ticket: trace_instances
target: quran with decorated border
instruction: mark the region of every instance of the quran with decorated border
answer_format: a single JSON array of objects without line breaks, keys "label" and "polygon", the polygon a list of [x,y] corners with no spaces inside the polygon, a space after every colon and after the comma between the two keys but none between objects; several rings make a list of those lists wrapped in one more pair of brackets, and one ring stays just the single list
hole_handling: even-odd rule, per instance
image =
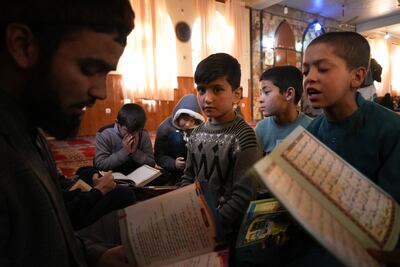
[{"label": "quran with decorated border", "polygon": [[219,219],[206,182],[196,182],[189,185],[138,203],[119,211],[119,222],[122,242],[131,266],[138,266],[199,267],[205,266],[216,267],[228,267],[229,252],[226,245]]},{"label": "quran with decorated border", "polygon": [[382,266],[368,254],[367,249],[384,250],[393,250],[397,244],[400,231],[400,213],[399,206],[393,198],[327,147],[302,127],[298,126],[293,132],[268,155],[255,164],[251,171],[271,192],[276,198],[287,210],[311,235],[344,264],[349,267],[370,266]]}]

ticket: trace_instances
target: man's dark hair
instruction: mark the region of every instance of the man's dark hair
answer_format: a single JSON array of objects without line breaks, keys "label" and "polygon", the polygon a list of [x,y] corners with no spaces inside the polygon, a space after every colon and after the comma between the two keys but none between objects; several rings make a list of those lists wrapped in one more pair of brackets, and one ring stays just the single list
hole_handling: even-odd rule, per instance
[{"label": "man's dark hair", "polygon": [[218,79],[226,76],[227,81],[231,86],[233,90],[237,89],[240,85],[241,73],[240,64],[235,58],[228,54],[224,53],[217,53],[211,55],[204,59],[197,65],[194,77],[196,84],[208,84]]},{"label": "man's dark hair", "polygon": [[317,37],[311,41],[308,47],[313,45],[322,43],[327,44],[333,48],[334,54],[343,59],[346,63],[347,68],[350,70],[360,67],[364,67],[368,70],[370,59],[370,47],[368,41],[361,35],[359,33],[346,31],[347,32],[331,32],[325,33]]},{"label": "man's dark hair", "polygon": [[293,66],[278,66],[269,69],[263,72],[260,78],[260,81],[265,80],[271,81],[274,85],[278,87],[281,94],[285,93],[289,87],[294,88],[295,94],[294,103],[297,104],[300,100],[302,96],[303,92],[303,87],[302,83],[303,79],[303,75],[299,69]]},{"label": "man's dark hair", "polygon": [[24,0],[0,1],[0,49],[4,49],[5,35],[5,30],[8,24],[13,23],[21,23],[27,25],[33,31],[45,53],[50,54],[56,50],[64,35],[68,33],[77,32],[81,30],[86,29],[104,33],[116,33],[117,36],[115,40],[125,46],[127,36],[134,26],[134,14],[131,6],[128,0]]},{"label": "man's dark hair", "polygon": [[130,133],[143,129],[146,121],[146,115],[144,110],[140,105],[133,103],[129,103],[124,105],[123,105],[119,111],[117,117],[117,122],[122,126],[126,126],[128,130]]}]

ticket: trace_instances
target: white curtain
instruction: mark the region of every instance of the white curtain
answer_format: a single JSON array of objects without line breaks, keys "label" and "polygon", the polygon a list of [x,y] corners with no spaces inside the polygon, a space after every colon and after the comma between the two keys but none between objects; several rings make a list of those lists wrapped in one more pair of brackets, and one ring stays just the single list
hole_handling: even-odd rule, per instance
[{"label": "white curtain", "polygon": [[232,34],[231,36],[232,40],[228,40],[231,44],[231,54],[238,60],[241,65],[242,74],[241,83],[243,87],[243,96],[248,98],[248,81],[250,77],[250,68],[249,47],[250,43],[249,36],[249,25],[245,26],[244,22],[246,21],[245,14],[245,5],[244,1],[238,0],[229,0],[224,4],[226,5],[227,23],[231,26],[232,30]]},{"label": "white curtain", "polygon": [[391,55],[392,53],[391,59],[392,63],[391,70],[392,76],[391,74],[392,80],[391,78],[392,88],[392,92],[395,92],[397,96],[400,96],[400,49],[400,45],[396,44],[392,44],[391,47]]},{"label": "white curtain", "polygon": [[177,73],[176,48],[174,28],[171,20],[168,14],[165,0],[130,0],[135,13],[135,28],[128,37],[128,42],[124,52],[118,64],[117,71],[122,74],[122,85],[124,98],[128,98],[133,99],[137,98],[159,100],[174,100],[174,88],[177,88]]},{"label": "white curtain", "polygon": [[243,94],[247,98],[248,92],[248,83],[250,67],[248,49],[249,49],[247,29],[244,25],[245,18],[244,14],[245,10],[245,5],[243,1],[239,0],[229,0],[225,1],[224,9],[222,13],[217,11],[215,0],[196,0],[196,6],[198,13],[198,18],[193,26],[193,35],[192,44],[193,52],[192,57],[193,71],[201,60],[213,53],[224,52],[230,54],[236,58],[241,65],[242,73],[241,85],[244,87]]},{"label": "white curtain", "polygon": [[371,57],[376,59],[376,60],[382,67],[382,74],[381,76],[382,80],[380,83],[375,81],[374,84],[376,88],[378,96],[382,96],[386,93],[391,92],[391,83],[390,78],[391,74],[390,69],[390,60],[389,45],[388,41],[382,38],[367,38],[371,48]]}]

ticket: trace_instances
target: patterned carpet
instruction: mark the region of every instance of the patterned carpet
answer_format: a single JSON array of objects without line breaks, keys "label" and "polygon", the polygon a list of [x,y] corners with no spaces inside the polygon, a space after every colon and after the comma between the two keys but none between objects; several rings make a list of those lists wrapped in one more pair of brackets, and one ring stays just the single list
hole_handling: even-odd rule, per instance
[{"label": "patterned carpet", "polygon": [[66,176],[70,176],[74,175],[76,170],[80,167],[85,166],[92,166],[93,162],[93,158],[95,154],[95,142],[94,136],[88,136],[84,137],[78,137],[73,139],[60,141],[54,140],[49,141],[55,158],[58,169]]},{"label": "patterned carpet", "polygon": [[[60,141],[54,140],[49,140],[50,145],[54,155],[58,169],[60,170],[62,174],[66,176],[70,176],[75,175],[76,170],[80,167],[85,166],[92,166],[95,153],[95,136],[85,136],[83,137],[79,137],[72,139]],[[149,132],[151,140],[154,146],[155,132]]]}]

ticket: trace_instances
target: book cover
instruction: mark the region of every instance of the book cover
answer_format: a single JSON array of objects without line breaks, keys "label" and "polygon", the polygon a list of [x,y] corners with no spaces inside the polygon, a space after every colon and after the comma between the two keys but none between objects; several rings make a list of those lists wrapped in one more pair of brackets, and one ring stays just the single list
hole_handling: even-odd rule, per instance
[{"label": "book cover", "polygon": [[303,128],[299,126],[280,144],[268,155],[254,165],[252,169],[253,174],[270,190],[277,199],[296,220],[328,250],[347,266],[381,266],[367,253],[366,248],[390,250],[394,248],[398,240],[400,230],[399,207],[394,199],[323,144]]},{"label": "book cover", "polygon": [[[207,192],[208,190],[207,184],[202,182],[195,183],[161,195],[148,200],[137,203],[120,211],[119,218],[122,242],[127,251],[128,259],[133,265],[144,266],[165,266],[169,264],[174,264],[191,259],[198,261],[203,257],[211,257],[215,261],[221,263],[214,266],[223,266],[225,261],[221,255],[211,253],[219,249],[223,246],[224,242],[222,230],[215,209]],[[205,266],[203,265],[189,265],[192,266]]]},{"label": "book cover", "polygon": [[287,229],[292,222],[292,219],[287,212],[279,203],[276,199],[271,198],[253,201],[252,201],[249,206],[240,228],[237,240],[236,247],[243,247],[263,242],[264,246],[272,245],[276,244],[275,239],[279,234],[285,233]]}]

